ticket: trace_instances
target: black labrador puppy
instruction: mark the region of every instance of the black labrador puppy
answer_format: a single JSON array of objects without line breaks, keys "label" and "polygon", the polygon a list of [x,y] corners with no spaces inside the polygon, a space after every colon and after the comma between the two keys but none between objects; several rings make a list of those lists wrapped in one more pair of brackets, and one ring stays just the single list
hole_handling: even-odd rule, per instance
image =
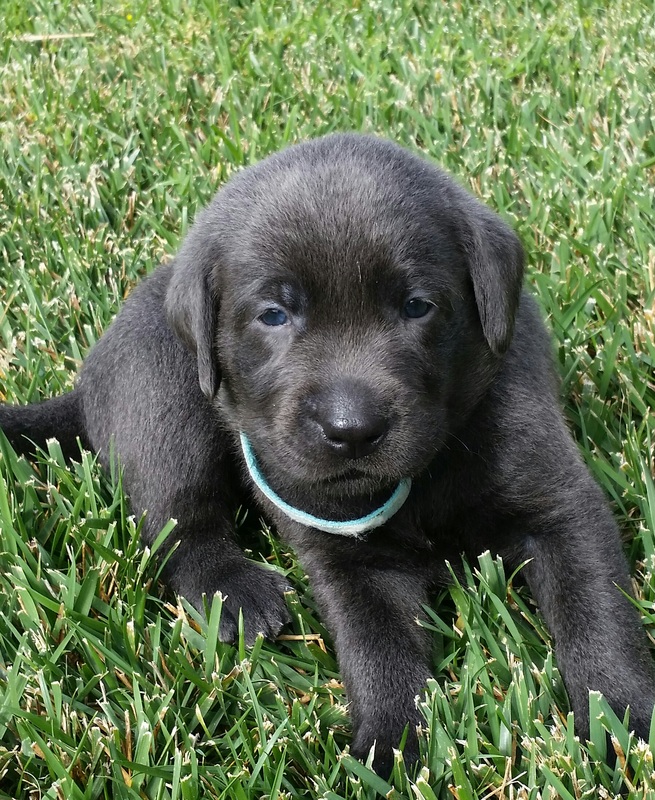
[{"label": "black labrador puppy", "polygon": [[68,454],[78,453],[77,437],[107,463],[112,436],[135,514],[147,514],[143,537],[150,542],[170,517],[179,521],[173,537],[180,542],[168,564],[169,585],[198,606],[218,589],[226,596],[220,634],[226,641],[235,637],[239,608],[243,611],[247,639],[275,635],[287,619],[282,578],[246,559],[234,538],[234,499],[244,487],[294,550],[312,579],[315,594],[333,634],[350,701],[354,732],[353,753],[362,758],[376,742],[376,769],[389,772],[393,750],[410,724],[405,758],[417,758],[416,726],[421,720],[414,701],[430,675],[429,638],[417,621],[433,587],[449,578],[443,563],[491,550],[513,568],[527,561],[523,573],[551,631],[580,734],[588,730],[588,691],[600,689],[620,716],[629,704],[631,725],[642,738],[648,736],[655,687],[645,632],[628,598],[630,582],[616,527],[604,498],[582,462],[561,414],[549,339],[532,299],[522,291],[523,251],[513,231],[434,166],[388,142],[360,135],[335,135],[290,148],[235,176],[199,217],[173,263],[159,268],[138,287],[84,364],[74,392],[27,408],[0,407],[0,425],[16,449],[24,451],[54,435]]}]

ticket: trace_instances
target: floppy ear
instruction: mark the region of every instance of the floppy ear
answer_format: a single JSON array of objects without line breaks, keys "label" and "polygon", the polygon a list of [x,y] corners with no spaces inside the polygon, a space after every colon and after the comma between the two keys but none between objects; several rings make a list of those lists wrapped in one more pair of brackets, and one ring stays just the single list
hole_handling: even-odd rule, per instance
[{"label": "floppy ear", "polygon": [[523,281],[523,250],[517,235],[494,213],[476,201],[468,201],[468,224],[464,239],[464,247],[467,253],[476,302],[484,335],[491,350],[496,355],[504,354],[510,344]]},{"label": "floppy ear", "polygon": [[166,295],[165,306],[168,322],[179,337],[196,354],[200,387],[209,400],[214,399],[220,384],[220,373],[215,346],[218,298],[211,286],[212,269],[217,259],[210,242],[201,235],[197,223],[173,263],[173,271]]}]

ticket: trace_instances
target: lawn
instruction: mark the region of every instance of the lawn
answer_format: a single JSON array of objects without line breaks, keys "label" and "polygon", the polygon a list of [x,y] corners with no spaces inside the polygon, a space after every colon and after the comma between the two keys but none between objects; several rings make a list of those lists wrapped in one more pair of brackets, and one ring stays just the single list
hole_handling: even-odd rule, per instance
[{"label": "lawn", "polygon": [[[366,131],[389,137],[438,161],[514,226],[525,244],[531,284],[553,331],[566,412],[584,457],[613,504],[635,573],[635,589],[646,627],[655,631],[655,418],[655,8],[652,2],[466,0],[462,2],[306,0],[173,0],[128,2],[3,0],[0,48],[0,400],[23,403],[68,390],[80,363],[138,279],[174,253],[196,213],[233,172],[292,142],[336,130]],[[156,559],[138,545],[139,520],[131,518],[118,475],[103,475],[89,453],[68,470],[54,442],[35,466],[2,447],[0,459],[0,798],[22,798],[231,798],[497,798],[655,797],[652,749],[632,740],[601,698],[593,695],[591,743],[577,741],[548,633],[529,597],[489,554],[470,564],[468,579],[437,596],[428,616],[434,632],[434,679],[420,702],[427,721],[421,770],[407,774],[400,758],[388,783],[350,756],[347,704],[329,634],[322,625],[302,568],[251,510],[240,519],[252,556],[284,568],[295,590],[287,596],[293,621],[278,641],[232,646],[216,642],[220,605],[215,599],[207,620],[161,586]],[[613,768],[601,763],[608,746],[618,754]]]}]

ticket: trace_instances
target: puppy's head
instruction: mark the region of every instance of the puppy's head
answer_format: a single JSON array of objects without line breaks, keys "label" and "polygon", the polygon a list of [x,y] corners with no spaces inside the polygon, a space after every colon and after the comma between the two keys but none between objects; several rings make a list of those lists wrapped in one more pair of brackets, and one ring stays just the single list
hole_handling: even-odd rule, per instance
[{"label": "puppy's head", "polygon": [[325,495],[346,496],[372,492],[423,471],[484,394],[510,341],[522,283],[522,252],[517,238],[503,222],[434,167],[390,143],[368,136],[336,135],[292,147],[239,174],[219,194],[195,224],[177,258],[167,298],[168,316],[179,336],[197,353],[200,385],[207,396],[217,398],[232,430],[246,433],[267,476],[281,492],[320,491]]}]

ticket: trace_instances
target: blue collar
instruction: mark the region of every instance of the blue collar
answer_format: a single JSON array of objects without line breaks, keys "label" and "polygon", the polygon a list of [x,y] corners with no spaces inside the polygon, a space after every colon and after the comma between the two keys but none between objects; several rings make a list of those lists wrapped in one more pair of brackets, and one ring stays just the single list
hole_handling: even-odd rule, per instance
[{"label": "blue collar", "polygon": [[411,488],[411,478],[402,479],[390,498],[381,506],[363,517],[346,521],[334,521],[319,518],[292,506],[285,502],[270,486],[263,475],[258,465],[250,443],[245,434],[241,432],[240,439],[245,460],[250,476],[257,487],[264,495],[270,501],[289,518],[301,524],[324,532],[348,536],[357,537],[361,534],[384,524],[401,508],[408,496]]}]

